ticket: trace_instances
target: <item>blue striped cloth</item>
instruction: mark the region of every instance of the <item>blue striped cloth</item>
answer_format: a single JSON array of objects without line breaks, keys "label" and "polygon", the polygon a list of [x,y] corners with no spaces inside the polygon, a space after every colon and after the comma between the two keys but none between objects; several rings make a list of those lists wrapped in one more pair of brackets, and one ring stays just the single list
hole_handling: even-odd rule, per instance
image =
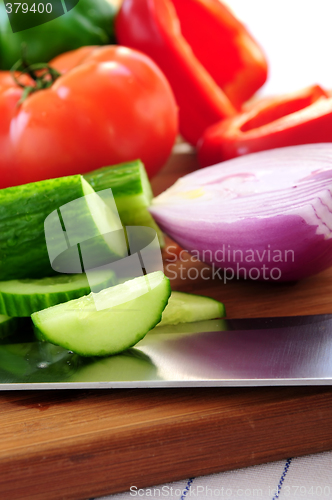
[{"label": "blue striped cloth", "polygon": [[219,499],[253,499],[276,500],[313,500],[332,499],[332,451],[319,454],[296,458],[290,458],[286,460],[200,477],[186,479],[182,481],[140,489],[133,482],[129,492],[108,496],[97,500],[130,500],[134,498],[145,500],[158,499],[188,500],[192,499],[207,500],[212,498]]}]

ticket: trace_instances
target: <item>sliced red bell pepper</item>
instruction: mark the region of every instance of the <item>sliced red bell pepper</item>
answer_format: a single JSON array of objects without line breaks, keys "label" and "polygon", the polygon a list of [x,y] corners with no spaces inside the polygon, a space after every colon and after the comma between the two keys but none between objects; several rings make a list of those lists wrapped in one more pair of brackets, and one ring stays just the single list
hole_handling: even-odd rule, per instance
[{"label": "sliced red bell pepper", "polygon": [[243,102],[252,96],[265,81],[267,74],[267,64],[262,51],[246,29],[219,0],[124,0],[116,21],[116,33],[119,43],[145,52],[159,65],[171,84],[179,107],[180,121],[180,130],[184,138],[195,145],[200,137],[208,126],[220,120],[234,115]]},{"label": "sliced red bell pepper", "polygon": [[263,99],[249,106],[247,111],[213,125],[207,129],[198,144],[198,156],[201,166],[208,166],[246,154],[276,148],[309,143],[332,142],[332,99],[325,90],[315,85],[308,88],[292,93],[280,96]]}]

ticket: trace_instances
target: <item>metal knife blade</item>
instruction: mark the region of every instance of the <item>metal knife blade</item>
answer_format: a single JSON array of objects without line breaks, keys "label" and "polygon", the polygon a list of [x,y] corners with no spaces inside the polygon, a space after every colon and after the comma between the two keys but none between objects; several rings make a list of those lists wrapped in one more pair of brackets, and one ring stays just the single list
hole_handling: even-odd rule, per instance
[{"label": "metal knife blade", "polygon": [[17,389],[90,388],[185,387],[215,386],[332,385],[332,314],[294,317],[227,320],[217,320],[166,327],[157,327],[133,348],[121,354],[105,358],[82,358],[59,347],[35,342],[0,346],[0,390]]}]

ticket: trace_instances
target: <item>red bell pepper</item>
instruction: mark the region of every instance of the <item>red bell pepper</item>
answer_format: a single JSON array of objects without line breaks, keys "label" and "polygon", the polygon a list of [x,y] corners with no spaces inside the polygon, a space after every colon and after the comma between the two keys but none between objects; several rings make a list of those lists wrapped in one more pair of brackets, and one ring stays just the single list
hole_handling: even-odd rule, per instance
[{"label": "red bell pepper", "polygon": [[280,96],[263,99],[249,106],[246,111],[231,118],[215,124],[207,129],[198,144],[198,156],[201,166],[208,166],[243,155],[250,153],[287,146],[314,143],[332,142],[332,99],[325,90],[315,84],[314,86],[292,93]]},{"label": "red bell pepper", "polygon": [[243,102],[250,98],[266,80],[267,72],[267,63],[261,50],[246,29],[219,0],[124,0],[116,21],[116,35],[119,43],[145,52],[158,64],[170,82],[179,106],[180,130],[184,138],[195,145],[207,127],[220,120],[234,115]]}]

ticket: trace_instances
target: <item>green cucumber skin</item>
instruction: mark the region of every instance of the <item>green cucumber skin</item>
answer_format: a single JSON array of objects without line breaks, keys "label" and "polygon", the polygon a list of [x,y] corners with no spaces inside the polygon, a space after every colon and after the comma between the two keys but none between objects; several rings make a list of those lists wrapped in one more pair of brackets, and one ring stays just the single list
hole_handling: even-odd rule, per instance
[{"label": "green cucumber skin", "polygon": [[18,301],[16,296],[5,294],[0,294],[0,308],[1,314],[18,317],[28,317],[35,312],[43,309],[49,307],[86,295],[90,292],[89,288],[85,289],[81,289],[82,293],[78,291],[70,294],[65,292],[58,294],[49,294],[47,297],[42,294],[36,294],[32,297],[29,298],[29,302],[25,301]]},{"label": "green cucumber skin", "polygon": [[139,160],[138,160],[117,165],[105,167],[95,170],[84,175],[85,178],[95,191],[99,191],[111,188],[115,199],[120,198],[123,196],[140,196],[143,198],[138,206],[143,206],[143,202],[145,207],[149,205],[153,197],[151,188],[143,163]]},{"label": "green cucumber skin", "polygon": [[[45,241],[44,226],[44,221],[49,214],[60,207],[83,196],[82,176],[76,175],[42,181],[0,190],[0,281],[27,278],[40,278],[53,275],[55,271],[51,267]],[[122,224],[127,225],[144,225],[152,227],[157,230],[161,244],[163,245],[163,239],[160,231],[147,209],[152,197],[152,191],[143,165],[139,160],[128,164],[124,164],[114,167],[105,167],[85,175],[84,177],[96,191],[112,188],[121,219],[121,205],[123,216]]]},{"label": "green cucumber skin", "polygon": [[[92,310],[90,314],[85,313],[83,320],[75,315],[75,307],[80,299],[63,304],[32,314],[31,318],[35,326],[35,333],[38,340],[49,342],[70,350],[82,356],[106,356],[120,353],[135,345],[152,329],[160,322],[163,311],[167,305],[171,292],[169,279],[164,276],[158,290],[154,289],[149,293],[141,295],[130,302],[128,307],[121,310],[121,304],[113,307],[107,320],[110,329],[107,331],[106,340],[104,331],[105,323],[103,316],[104,311],[100,311],[103,324],[98,321],[98,312]],[[131,310],[134,315],[130,322],[134,326],[134,330],[126,331],[123,325],[128,325],[128,315]],[[151,303],[160,292],[162,296],[155,311],[151,311]],[[58,318],[55,334],[52,322],[50,328],[48,320],[50,316]],[[141,311],[148,312],[148,321],[139,321],[138,317]],[[88,342],[86,338],[88,328]]]},{"label": "green cucumber skin", "polygon": [[157,233],[161,247],[165,246],[163,234],[159,227],[147,209],[151,202],[153,195],[150,183],[143,164],[140,160],[139,160],[99,169],[84,175],[85,181],[86,179],[96,192],[111,188],[120,217],[123,226],[145,226],[153,228]]},{"label": "green cucumber skin", "polygon": [[44,232],[44,221],[49,214],[61,206],[83,196],[82,177],[78,175],[52,179],[4,189],[0,190],[0,281],[4,280],[50,276],[54,273],[49,261]]},{"label": "green cucumber skin", "polygon": [[[55,289],[51,291],[49,285],[45,286],[43,291],[43,279],[35,281],[36,285],[40,288],[40,292],[31,293],[27,293],[28,286],[24,281],[16,280],[5,282],[0,282],[0,314],[15,317],[30,317],[34,312],[82,297],[91,293],[90,287],[84,274],[80,275],[70,275],[71,279],[78,280],[74,289],[71,285],[69,290],[66,290],[66,285],[63,285],[61,290],[57,282],[61,281],[65,275],[61,274],[52,278],[48,278],[47,281],[52,280]],[[98,291],[116,284],[116,278],[115,275],[106,279],[100,279],[94,286],[94,292]],[[12,290],[17,290],[17,293],[12,291],[8,293],[8,284]],[[83,280],[87,283],[85,287]],[[78,279],[82,276],[82,280]]]},{"label": "green cucumber skin", "polygon": [[181,292],[173,291],[168,304],[163,313],[162,320],[158,326],[175,325],[183,323],[197,322],[202,321],[225,317],[226,315],[224,304],[214,299],[204,296]]}]

